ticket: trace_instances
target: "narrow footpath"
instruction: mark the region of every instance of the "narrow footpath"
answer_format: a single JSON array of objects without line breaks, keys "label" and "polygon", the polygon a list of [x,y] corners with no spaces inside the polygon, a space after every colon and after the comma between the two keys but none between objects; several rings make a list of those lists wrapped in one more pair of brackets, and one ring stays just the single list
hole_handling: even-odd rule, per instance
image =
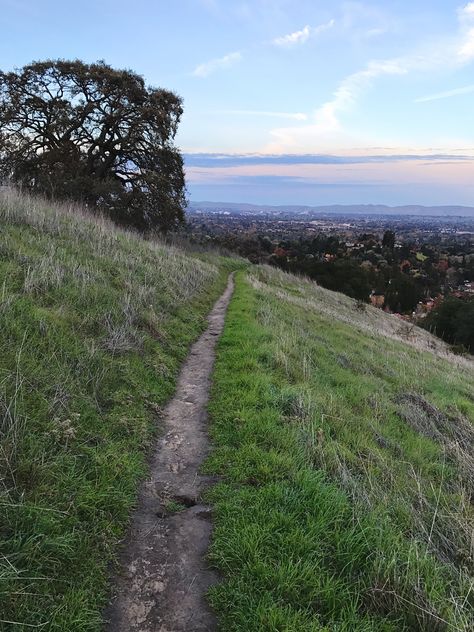
[{"label": "narrow footpath", "polygon": [[[106,632],[200,632],[216,630],[215,620],[206,603],[205,594],[210,586],[216,582],[216,576],[207,566],[204,559],[209,543],[212,528],[209,508],[201,503],[201,493],[212,481],[198,472],[209,450],[207,431],[207,406],[217,340],[223,329],[226,311],[233,292],[234,282],[231,274],[226,289],[208,316],[209,326],[193,346],[181,370],[175,395],[164,411],[165,434],[158,440],[151,462],[150,474],[140,490],[139,500],[121,557],[121,571],[114,581],[114,598],[105,613]],[[185,508],[176,512],[177,503]]]}]

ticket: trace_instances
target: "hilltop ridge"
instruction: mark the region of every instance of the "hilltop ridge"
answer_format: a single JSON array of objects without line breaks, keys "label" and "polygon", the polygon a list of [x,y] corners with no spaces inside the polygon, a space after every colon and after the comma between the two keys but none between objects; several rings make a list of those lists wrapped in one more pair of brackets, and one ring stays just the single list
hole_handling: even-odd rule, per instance
[{"label": "hilltop ridge", "polygon": [[213,209],[223,211],[229,210],[235,213],[244,213],[267,214],[284,212],[298,214],[319,214],[323,213],[345,215],[355,214],[366,215],[449,216],[474,217],[474,207],[455,205],[430,206],[414,205],[391,206],[379,204],[337,205],[339,204],[317,206],[299,205],[265,205],[246,203],[203,201],[191,201],[188,205],[190,209]]},{"label": "hilltop ridge", "polygon": [[147,474],[147,455],[154,436],[161,430],[162,407],[173,394],[179,369],[191,344],[206,327],[206,315],[226,285],[228,273],[241,263],[210,253],[194,253],[117,228],[111,221],[91,215],[75,204],[57,204],[7,191],[0,195],[0,333],[3,348],[0,360],[0,576],[2,595],[0,602],[0,630],[6,621],[21,627],[34,626],[45,630],[85,632],[102,629],[102,610],[108,598],[109,565],[115,558],[136,498],[138,483]]}]

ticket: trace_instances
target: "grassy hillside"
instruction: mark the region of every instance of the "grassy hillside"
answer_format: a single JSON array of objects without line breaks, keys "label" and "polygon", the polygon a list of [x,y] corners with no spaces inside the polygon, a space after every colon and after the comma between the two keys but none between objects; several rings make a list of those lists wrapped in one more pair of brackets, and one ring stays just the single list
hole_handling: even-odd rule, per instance
[{"label": "grassy hillside", "polygon": [[255,267],[248,273],[240,272],[219,350],[211,406],[214,450],[206,469],[224,477],[209,495],[215,506],[216,525],[210,560],[222,572],[223,583],[212,590],[211,598],[226,632],[276,631],[281,632],[399,632],[418,629],[428,632],[474,629],[473,552],[474,440],[474,365],[469,359],[451,355],[441,341],[391,316],[270,268]]},{"label": "grassy hillside", "polygon": [[[209,595],[225,632],[330,632],[469,631],[474,629],[474,508],[474,364],[468,358],[451,354],[443,342],[393,317],[271,268],[257,267],[239,273],[218,355],[211,404],[213,452],[205,467],[223,479],[209,494],[214,505],[216,526],[210,558],[224,579]],[[107,595],[107,573],[133,505],[138,481],[145,474],[147,446],[160,423],[160,409],[173,391],[179,366],[236,262],[213,255],[189,253],[121,231],[74,208],[60,207],[5,193],[0,200],[0,628],[88,632],[101,630],[101,610]]]},{"label": "grassy hillside", "polygon": [[79,209],[53,206],[7,193],[0,196],[0,630],[35,628],[68,632],[100,630],[100,612],[106,593],[107,567],[125,525],[136,494],[137,481],[145,472],[145,455],[153,430],[159,426],[160,408],[173,391],[178,368],[190,344],[204,327],[206,314],[225,285],[230,261],[203,255],[199,258],[153,242],[148,242],[80,213]]}]

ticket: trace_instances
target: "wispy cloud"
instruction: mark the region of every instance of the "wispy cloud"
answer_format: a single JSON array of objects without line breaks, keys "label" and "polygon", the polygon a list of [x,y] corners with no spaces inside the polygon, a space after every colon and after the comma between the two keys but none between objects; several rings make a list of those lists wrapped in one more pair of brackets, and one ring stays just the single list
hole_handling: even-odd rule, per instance
[{"label": "wispy cloud", "polygon": [[364,37],[369,38],[378,37],[386,33],[388,29],[384,27],[376,27],[368,29],[363,33]]},{"label": "wispy cloud", "polygon": [[365,68],[350,75],[343,79],[333,94],[332,98],[322,105],[314,112],[313,121],[308,125],[298,128],[282,128],[276,129],[271,132],[276,145],[272,144],[269,149],[279,151],[295,145],[300,146],[306,144],[307,140],[316,136],[333,134],[341,131],[340,114],[350,109],[362,92],[369,87],[376,78],[382,75],[402,75],[408,71],[399,60],[370,61]]},{"label": "wispy cloud", "polygon": [[277,46],[290,46],[307,41],[310,35],[310,28],[307,24],[303,29],[291,33],[286,35],[275,38],[272,42]]},{"label": "wispy cloud", "polygon": [[207,62],[198,65],[193,71],[193,75],[200,78],[205,78],[219,70],[225,69],[240,61],[243,57],[241,51],[235,51],[222,57],[213,59]]},{"label": "wispy cloud", "polygon": [[[305,147],[324,136],[332,136],[342,133],[341,114],[351,109],[361,94],[370,87],[377,78],[386,75],[403,75],[413,71],[431,71],[444,67],[459,67],[474,60],[474,2],[470,2],[458,10],[459,27],[457,33],[444,43],[437,45],[436,49],[429,48],[422,51],[391,59],[369,61],[366,67],[349,75],[342,80],[330,99],[315,110],[313,119],[308,125],[275,129],[270,132],[275,142],[266,147],[267,151],[284,151],[289,149]],[[452,95],[443,95],[439,98]]]},{"label": "wispy cloud", "polygon": [[415,99],[415,103],[420,103],[438,100],[471,93],[474,92],[474,84],[459,88],[458,88],[429,95]]},{"label": "wispy cloud", "polygon": [[282,47],[290,47],[299,44],[305,43],[309,38],[317,35],[320,33],[333,27],[336,21],[332,19],[328,22],[314,27],[307,25],[300,30],[275,38],[272,42],[275,46]]},{"label": "wispy cloud", "polygon": [[340,21],[345,38],[356,42],[380,36],[386,33],[392,33],[397,31],[399,27],[399,20],[394,14],[390,3],[384,2],[370,3],[351,0],[343,3],[341,10],[341,16]]},{"label": "wispy cloud", "polygon": [[236,110],[226,110],[217,112],[220,114],[232,115],[241,116],[253,116],[275,118],[287,119],[303,121],[307,120],[308,118],[307,114],[300,112],[285,112],[273,111],[251,110],[243,110],[240,109]]},{"label": "wispy cloud", "polygon": [[457,52],[461,61],[466,62],[474,60],[474,2],[470,2],[458,10],[458,14],[461,25],[462,35],[462,40]]},{"label": "wispy cloud", "polygon": [[424,153],[415,153],[363,154],[359,155],[343,154],[338,155],[332,154],[242,154],[212,153],[184,153],[186,168],[222,168],[248,166],[275,165],[344,165],[397,163],[422,162],[426,165],[431,164],[474,163],[474,147],[468,154]]},{"label": "wispy cloud", "polygon": [[[228,68],[243,59],[244,51],[240,50],[225,55],[225,56],[207,61],[196,66],[192,74],[196,77],[205,78],[217,71]],[[335,24],[335,19],[328,22],[314,27],[307,25],[301,30],[274,39],[271,43],[276,46],[286,47],[290,47],[296,44],[302,44],[310,38],[330,28]],[[294,114],[286,113],[252,112],[255,114],[260,114],[268,116],[276,116],[282,118],[291,118],[297,120],[305,120],[306,115],[299,113]],[[214,6],[215,2],[212,0],[201,0],[207,5]]]},{"label": "wispy cloud", "polygon": [[407,73],[407,69],[399,60],[395,60],[370,61],[364,69],[356,72],[346,77],[339,85],[333,95],[333,98],[318,109],[315,114],[316,124],[323,132],[339,131],[340,125],[338,118],[338,114],[350,108],[362,91],[368,88],[375,78],[384,75],[401,75]]},{"label": "wispy cloud", "polygon": [[[313,155],[212,154],[206,153],[184,154],[187,179],[191,195],[194,199],[247,201],[280,204],[299,204],[304,198],[308,204],[337,203],[344,200],[351,204],[361,203],[456,204],[472,204],[472,172],[474,161],[474,146],[466,154],[432,154],[429,149],[420,154],[392,153],[387,155],[373,154],[356,156],[349,154],[333,155],[329,154]],[[325,190],[330,190],[330,196],[326,198],[321,194]],[[390,195],[382,195],[384,188],[390,189]],[[376,188],[372,198],[367,191]],[[346,188],[349,192],[346,199],[343,192]]]}]

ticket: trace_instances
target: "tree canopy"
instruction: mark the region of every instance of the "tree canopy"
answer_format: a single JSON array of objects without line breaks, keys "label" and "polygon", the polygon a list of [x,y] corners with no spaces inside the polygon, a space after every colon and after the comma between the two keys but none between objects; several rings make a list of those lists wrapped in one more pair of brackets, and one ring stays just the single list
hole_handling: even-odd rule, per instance
[{"label": "tree canopy", "polygon": [[464,300],[454,297],[448,297],[435,309],[428,315],[423,324],[428,329],[446,341],[453,344],[465,346],[472,354],[474,351],[474,299]]},{"label": "tree canopy", "polygon": [[116,70],[102,62],[87,64],[80,61],[49,60],[33,63],[13,72],[0,72],[0,174],[26,189],[50,197],[80,200],[92,208],[109,214],[115,221],[143,230],[157,229],[168,231],[184,220],[185,188],[182,156],[173,143],[182,112],[182,100],[175,94],[166,90],[147,87],[142,77],[129,70]]}]

